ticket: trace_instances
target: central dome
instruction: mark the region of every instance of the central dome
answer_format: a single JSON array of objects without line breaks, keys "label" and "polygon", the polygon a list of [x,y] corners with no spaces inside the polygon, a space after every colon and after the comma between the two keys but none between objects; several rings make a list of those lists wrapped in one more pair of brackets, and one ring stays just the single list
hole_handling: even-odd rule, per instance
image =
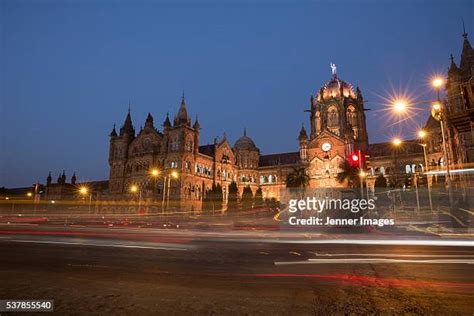
[{"label": "central dome", "polygon": [[317,100],[320,102],[321,98],[326,99],[333,98],[348,97],[355,98],[356,96],[352,85],[340,79],[334,74],[332,79],[324,84],[324,85],[320,90],[317,95]]},{"label": "central dome", "polygon": [[251,150],[256,150],[257,148],[254,142],[251,138],[246,135],[246,131],[244,128],[244,134],[238,139],[234,145],[234,148],[238,149]]}]

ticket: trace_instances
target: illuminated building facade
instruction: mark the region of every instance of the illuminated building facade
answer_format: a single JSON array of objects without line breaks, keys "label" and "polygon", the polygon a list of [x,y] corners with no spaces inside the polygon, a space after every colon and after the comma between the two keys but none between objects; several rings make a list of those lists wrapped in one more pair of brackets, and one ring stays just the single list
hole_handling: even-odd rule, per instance
[{"label": "illuminated building facade", "polygon": [[[266,199],[279,198],[280,189],[286,186],[285,181],[288,174],[295,168],[305,168],[310,178],[310,187],[340,187],[346,185],[335,180],[347,156],[359,150],[367,152],[368,140],[365,118],[363,97],[359,88],[355,89],[348,83],[338,78],[334,64],[332,78],[311,97],[308,111],[310,115],[310,131],[309,136],[303,125],[299,134],[299,151],[266,155],[262,155],[259,149],[246,132],[232,146],[225,135],[220,139],[215,139],[213,144],[200,146],[200,125],[197,119],[193,123],[188,113],[184,94],[177,113],[172,122],[168,115],[162,125],[162,131],[155,128],[153,116],[149,114],[142,129],[136,134],[132,121],[130,110],[118,134],[114,126],[110,136],[109,161],[110,168],[109,187],[110,195],[117,199],[124,198],[130,194],[129,189],[131,185],[138,185],[146,198],[158,200],[163,199],[164,195],[175,201],[182,201],[180,207],[200,209],[204,196],[214,183],[220,184],[223,189],[224,201],[228,196],[228,185],[235,180],[241,194],[245,186],[249,186],[254,193],[260,186]],[[154,178],[149,174],[152,168],[160,169],[160,176]],[[173,170],[180,174],[176,179],[169,177]]]}]

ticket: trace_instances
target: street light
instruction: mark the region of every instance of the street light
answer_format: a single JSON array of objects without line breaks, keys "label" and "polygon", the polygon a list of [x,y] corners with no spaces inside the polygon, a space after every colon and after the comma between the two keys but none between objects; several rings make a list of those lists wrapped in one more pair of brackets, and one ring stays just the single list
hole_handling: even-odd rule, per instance
[{"label": "street light", "polygon": [[395,138],[392,140],[392,144],[396,146],[400,146],[402,144],[402,140],[399,138]]},{"label": "street light", "polygon": [[84,185],[79,188],[79,193],[84,196],[89,195],[89,203],[88,208],[89,214],[91,211],[92,193],[93,192],[90,192],[89,188]]},{"label": "street light", "polygon": [[131,193],[135,193],[134,194],[138,192],[139,196],[138,206],[138,210],[140,213],[141,206],[142,194],[141,187],[140,189],[138,185],[132,184],[129,189]]},{"label": "street light", "polygon": [[138,186],[134,185],[131,185],[130,188],[130,192],[134,193],[138,192]]},{"label": "street light", "polygon": [[438,88],[439,88],[443,85],[444,81],[443,78],[439,77],[435,77],[434,79],[433,77],[432,83],[433,87]]},{"label": "street light", "polygon": [[425,131],[421,129],[421,130],[418,131],[418,137],[421,139],[425,138],[427,135],[426,131]]},{"label": "street light", "polygon": [[150,175],[155,178],[159,176],[160,174],[160,170],[156,168],[154,168],[150,170]]},{"label": "street light", "polygon": [[28,197],[32,197],[33,194],[30,192],[28,192],[27,195]]},{"label": "street light", "polygon": [[80,186],[79,193],[83,195],[84,195],[88,193],[88,188],[84,186],[82,186],[81,188]]},{"label": "street light", "polygon": [[406,111],[408,107],[407,101],[402,99],[397,99],[399,100],[395,100],[395,101],[393,104],[393,108],[395,112],[400,114],[406,112]]},{"label": "street light", "polygon": [[[426,149],[427,145],[426,143],[421,143],[423,144],[418,144],[423,147],[424,160],[425,164],[425,171],[428,188],[429,201],[430,205],[430,209],[431,211],[433,210],[432,206],[431,187],[431,181],[428,174],[429,168],[428,162]],[[420,139],[424,139],[427,135],[426,131],[422,130],[419,130],[418,135]]]},{"label": "street light", "polygon": [[[168,173],[168,174],[164,179],[163,195],[162,204],[162,210],[163,214],[165,210],[165,205],[167,209],[168,208],[169,202],[170,192],[171,178],[176,179],[180,178],[179,177],[179,173],[175,170],[173,170]],[[165,203],[165,195],[166,197],[166,206]],[[165,194],[166,192],[166,196]]]}]

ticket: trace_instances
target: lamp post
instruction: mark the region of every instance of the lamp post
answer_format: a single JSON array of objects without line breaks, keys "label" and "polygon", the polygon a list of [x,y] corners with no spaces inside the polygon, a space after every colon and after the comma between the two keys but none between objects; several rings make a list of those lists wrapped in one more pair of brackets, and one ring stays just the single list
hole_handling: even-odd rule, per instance
[{"label": "lamp post", "polygon": [[[423,149],[425,166],[425,170],[427,170],[427,161],[426,146],[428,146],[424,143],[412,142],[406,142],[421,146]],[[415,169],[414,179],[416,192],[417,204],[419,210],[420,208],[419,204],[418,185],[418,181],[416,171]],[[428,179],[428,175],[427,173],[428,193],[429,197],[430,209],[432,211],[431,187]],[[399,146],[402,145],[403,141],[399,138],[395,138],[392,142],[395,146]],[[426,132],[422,130],[418,131],[418,136],[421,138],[426,137]]]},{"label": "lamp post", "polygon": [[[423,150],[425,166],[426,181],[427,181],[429,199],[430,207],[431,212],[433,209],[432,205],[431,186],[431,180],[429,179],[430,175],[428,174],[429,168],[428,162],[426,149],[427,145],[426,143],[421,143],[423,144],[415,143],[417,144],[421,146],[422,146]],[[418,130],[418,135],[419,139],[423,139],[427,136],[427,132],[423,130]]]},{"label": "lamp post", "polygon": [[449,190],[451,184],[450,182],[451,178],[450,169],[446,139],[446,133],[445,129],[447,125],[446,122],[446,110],[441,101],[440,96],[440,89],[444,83],[444,79],[440,77],[435,77],[432,81],[432,86],[435,88],[437,97],[436,102],[433,103],[432,108],[432,114],[433,118],[434,118],[440,122],[440,126],[442,135],[443,149],[443,159],[446,166],[446,183]]},{"label": "lamp post", "polygon": [[364,178],[366,175],[366,174],[363,169],[362,166],[361,152],[362,151],[358,150],[358,155],[359,167],[360,173],[359,172],[360,181],[360,185],[361,197],[362,199],[364,195],[363,192],[363,184]]},{"label": "lamp post", "polygon": [[149,173],[150,177],[153,178],[154,183],[153,184],[153,195],[157,193],[158,179],[161,173],[159,169],[157,168],[152,168]]},{"label": "lamp post", "polygon": [[142,191],[140,187],[137,185],[131,185],[130,188],[130,192],[134,193],[134,194],[138,193],[139,195],[138,207],[138,211],[140,212],[141,206],[142,195]]},{"label": "lamp post", "polygon": [[[436,101],[427,101],[417,102],[413,104],[431,104],[432,108],[431,113],[433,117],[440,122],[441,131],[442,135],[443,147],[443,160],[446,165],[446,185],[449,191],[452,184],[450,182],[451,178],[450,167],[448,157],[448,153],[446,141],[446,134],[445,130],[446,122],[446,114],[440,98],[440,90],[444,83],[444,79],[438,76],[432,79],[431,84],[436,90]],[[392,102],[392,106],[393,110],[396,114],[399,114],[407,112],[409,107],[408,102],[402,99],[397,99]]]},{"label": "lamp post", "polygon": [[[163,192],[162,207],[162,211],[163,215],[165,211],[168,208],[169,204],[170,191],[171,179],[176,179],[179,177],[179,173],[175,170],[171,170],[164,178]],[[166,200],[166,205],[165,203]]]},{"label": "lamp post", "polygon": [[89,192],[89,189],[85,186],[81,186],[79,189],[79,193],[84,196],[88,195],[89,196],[89,200],[88,209],[89,213],[91,213],[91,208],[92,196],[92,192]]}]

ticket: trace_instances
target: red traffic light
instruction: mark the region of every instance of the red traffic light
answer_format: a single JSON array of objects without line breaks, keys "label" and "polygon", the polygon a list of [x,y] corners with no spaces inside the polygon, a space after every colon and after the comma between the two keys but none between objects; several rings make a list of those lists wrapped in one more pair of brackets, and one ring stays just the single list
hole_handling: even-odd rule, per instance
[{"label": "red traffic light", "polygon": [[356,154],[352,154],[351,156],[351,160],[354,162],[358,162],[359,158],[360,157]]}]

